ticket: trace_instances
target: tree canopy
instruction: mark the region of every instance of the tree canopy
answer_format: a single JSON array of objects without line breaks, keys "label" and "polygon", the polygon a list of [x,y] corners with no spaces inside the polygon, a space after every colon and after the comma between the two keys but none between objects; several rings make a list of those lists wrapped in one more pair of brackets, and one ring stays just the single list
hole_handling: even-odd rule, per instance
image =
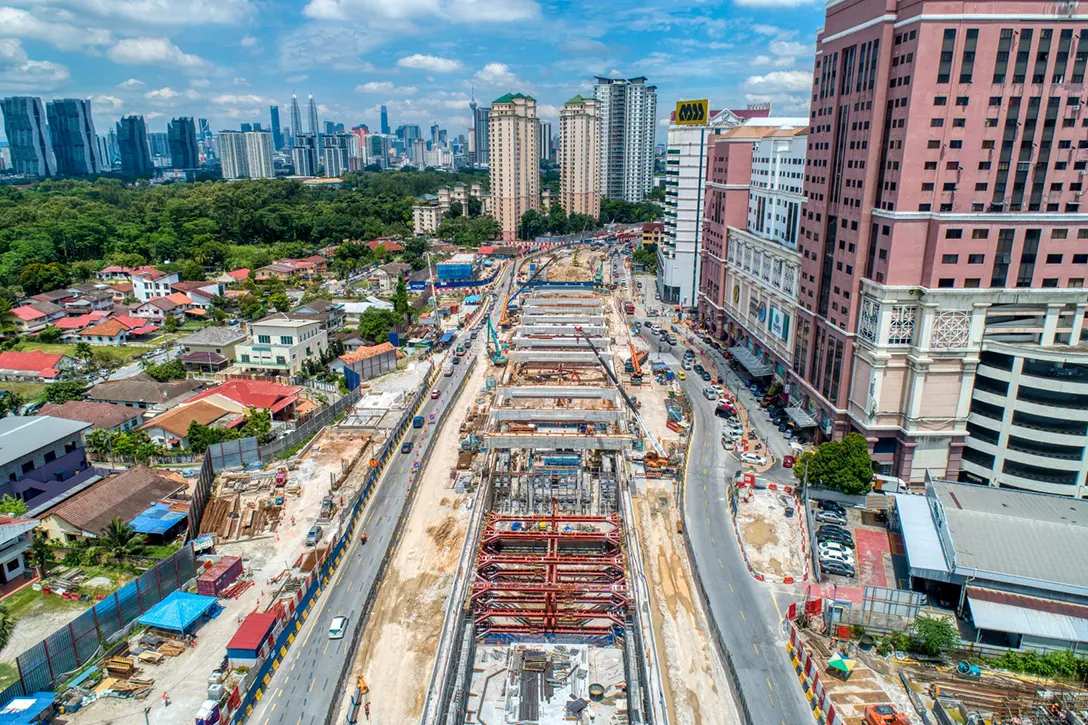
[{"label": "tree canopy", "polygon": [[865,438],[859,434],[850,433],[840,441],[829,441],[820,445],[816,451],[807,451],[796,461],[793,470],[797,480],[808,485],[839,491],[846,494],[858,495],[867,493],[871,488],[871,482],[873,474],[872,461]]}]

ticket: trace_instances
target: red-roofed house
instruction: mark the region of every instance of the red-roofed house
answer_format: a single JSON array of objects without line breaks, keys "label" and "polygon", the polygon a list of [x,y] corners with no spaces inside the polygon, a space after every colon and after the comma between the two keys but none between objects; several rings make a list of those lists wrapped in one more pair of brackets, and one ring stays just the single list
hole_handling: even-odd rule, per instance
[{"label": "red-roofed house", "polygon": [[352,352],[340,356],[330,364],[330,369],[344,374],[349,389],[357,388],[360,382],[388,372],[396,371],[397,359],[396,349],[389,341],[375,346],[361,347]]},{"label": "red-roofed house", "polygon": [[124,282],[116,282],[111,285],[112,294],[114,303],[117,304],[123,303],[126,296],[132,295],[134,287],[131,282],[126,281]]},{"label": "red-roofed house", "polygon": [[4,315],[7,322],[24,334],[33,334],[44,329],[49,325],[46,313],[40,311],[29,305],[24,305],[10,310]]},{"label": "red-roofed house", "polygon": [[133,285],[133,295],[142,302],[146,302],[153,298],[165,296],[171,293],[173,285],[181,281],[178,273],[172,273],[168,274],[150,266],[144,266],[131,271],[130,280]]},{"label": "red-roofed house", "polygon": [[247,279],[250,271],[250,268],[240,268],[226,272],[226,273],[218,278],[228,284],[240,283]]},{"label": "red-roofed house", "polygon": [[269,410],[275,419],[282,420],[290,418],[294,413],[302,387],[291,386],[259,380],[231,379],[215,387],[193,396],[192,401],[205,400],[225,409],[240,412],[255,408]]},{"label": "red-roofed house", "polygon": [[385,252],[399,253],[405,251],[405,247],[402,245],[394,241],[385,239],[378,239],[367,242],[367,246],[373,251],[378,251],[378,247],[382,247]]},{"label": "red-roofed house", "polygon": [[104,268],[97,273],[96,277],[101,280],[108,281],[127,281],[134,270],[130,268],[116,265],[112,265]]},{"label": "red-roofed house", "polygon": [[56,326],[69,336],[73,336],[80,331],[108,317],[109,313],[101,311],[96,311],[85,314],[66,318],[57,322]]},{"label": "red-roofed house", "polygon": [[185,293],[174,293],[168,296],[156,297],[146,301],[133,311],[133,316],[147,320],[162,321],[171,316],[175,317],[180,322],[184,321],[185,311],[193,302]]},{"label": "red-roofed house", "polygon": [[277,262],[258,269],[255,274],[256,280],[261,281],[274,278],[286,281],[294,277],[297,271],[294,265],[286,262]]},{"label": "red-roofed house", "polygon": [[301,260],[312,264],[315,271],[319,274],[323,275],[327,273],[328,269],[328,261],[324,256],[318,255],[312,255]]},{"label": "red-roofed house", "polygon": [[92,345],[104,345],[120,347],[127,340],[130,327],[115,318],[110,318],[86,328],[79,332],[79,341],[88,343]]},{"label": "red-roofed house", "polygon": [[48,380],[56,379],[61,371],[74,366],[75,360],[61,354],[52,354],[39,351],[22,352],[12,351],[0,352],[0,377],[7,378],[22,378]]}]

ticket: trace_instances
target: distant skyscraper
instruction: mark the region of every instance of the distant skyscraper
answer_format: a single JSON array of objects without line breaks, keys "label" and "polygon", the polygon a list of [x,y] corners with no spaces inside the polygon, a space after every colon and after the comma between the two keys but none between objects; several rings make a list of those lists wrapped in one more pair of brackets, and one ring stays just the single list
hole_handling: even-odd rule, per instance
[{"label": "distant skyscraper", "polygon": [[272,134],[268,131],[255,131],[245,133],[245,144],[248,173],[249,178],[274,178],[275,174],[274,166]]},{"label": "distant skyscraper", "polygon": [[[559,203],[568,214],[580,213],[596,217],[600,214],[600,103],[595,99],[578,95],[567,101],[560,111],[560,152],[559,156],[560,186]],[[541,131],[543,136],[545,123],[541,123]],[[550,123],[547,130],[550,138]]]},{"label": "distant skyscraper", "polygon": [[381,134],[386,135],[390,134],[390,126],[389,124],[387,107],[383,104],[380,108],[380,128]]},{"label": "distant skyscraper", "polygon": [[294,139],[303,132],[303,129],[300,110],[296,96],[293,93],[292,97],[290,109],[291,116],[292,144],[295,144]]},{"label": "distant skyscraper", "polygon": [[264,130],[261,123],[257,122],[253,124],[253,128],[252,130],[256,131],[260,131]]},{"label": "distant skyscraper", "polygon": [[376,164],[383,169],[387,168],[389,163],[389,153],[391,148],[393,136],[386,134],[369,134],[366,138],[366,144],[364,148],[364,154],[367,165]]},{"label": "distant skyscraper", "polygon": [[180,117],[172,120],[168,125],[167,132],[172,169],[196,169],[199,165],[199,157],[196,136],[196,125],[191,117]]},{"label": "distant skyscraper", "polygon": [[152,160],[156,166],[169,166],[170,156],[171,155],[168,134],[161,132],[156,132],[152,133],[148,133],[148,144]]},{"label": "distant skyscraper", "polygon": [[540,130],[536,115],[536,101],[532,97],[519,93],[504,95],[494,101],[489,113],[489,132],[493,157],[490,165],[491,213],[500,226],[504,242],[517,239],[520,220],[526,211],[540,208],[539,142],[538,137]]},{"label": "distant skyscraper", "polygon": [[111,127],[106,135],[106,145],[107,153],[105,165],[110,168],[117,166],[120,162],[120,156],[118,139],[115,127]]},{"label": "distant skyscraper", "polygon": [[221,161],[223,179],[229,179],[244,178],[248,176],[248,163],[245,134],[239,131],[225,130],[219,132],[218,137],[219,154]]},{"label": "distant skyscraper", "polygon": [[545,120],[540,120],[540,159],[543,161],[550,161],[554,150],[552,132],[552,122]]},{"label": "distant skyscraper", "polygon": [[245,133],[253,131],[253,124],[248,122],[240,124],[240,132]]},{"label": "distant skyscraper", "polygon": [[102,160],[93,123],[90,100],[69,98],[51,100],[46,106],[50,137],[56,161],[57,173],[63,175],[92,175],[102,172]]},{"label": "distant skyscraper", "polygon": [[649,193],[652,187],[654,154],[653,148],[657,125],[656,114],[656,87],[646,85],[646,78],[640,77],[627,80],[598,77],[593,96],[601,102],[601,177],[602,193],[605,197],[637,202],[642,201]]},{"label": "distant skyscraper", "polygon": [[489,109],[485,107],[478,107],[474,99],[470,102],[470,108],[473,121],[473,125],[470,131],[471,138],[469,142],[470,152],[469,163],[473,165],[487,165],[489,161],[489,124],[488,119]]},{"label": "distant skyscraper", "polygon": [[295,174],[300,176],[312,177],[318,174],[318,157],[317,138],[314,134],[300,133],[295,136],[295,146],[292,152],[292,160]]},{"label": "distant skyscraper", "polygon": [[198,121],[198,127],[197,134],[199,139],[203,140],[207,140],[211,138],[212,134],[210,130],[210,126],[206,118],[200,118]]},{"label": "distant skyscraper", "polygon": [[5,122],[5,133],[10,147],[11,167],[15,173],[39,176],[53,176],[56,172],[56,163],[50,138],[47,131],[46,114],[40,98],[24,96],[4,98],[0,103]]},{"label": "distant skyscraper", "polygon": [[278,106],[272,105],[270,109],[271,129],[275,150],[280,151],[284,146],[284,140],[280,125],[279,110]]},{"label": "distant skyscraper", "polygon": [[146,125],[142,116],[127,116],[121,118],[117,125],[117,133],[122,175],[127,177],[142,178],[150,178],[155,173],[151,158]]},{"label": "distant skyscraper", "polygon": [[344,175],[349,169],[349,161],[354,137],[348,133],[335,133],[322,137],[323,149],[324,177],[338,178]]},{"label": "distant skyscraper", "polygon": [[420,138],[416,138],[412,142],[410,149],[410,156],[411,160],[416,167],[421,169],[425,167],[426,143],[424,139]]},{"label": "distant skyscraper", "polygon": [[312,95],[310,93],[308,104],[308,131],[316,135],[320,135],[321,131],[319,123],[317,104]]},{"label": "distant skyscraper", "polygon": [[439,143],[439,138],[440,128],[439,124],[436,122],[430,126],[430,139],[432,147],[436,147]]}]

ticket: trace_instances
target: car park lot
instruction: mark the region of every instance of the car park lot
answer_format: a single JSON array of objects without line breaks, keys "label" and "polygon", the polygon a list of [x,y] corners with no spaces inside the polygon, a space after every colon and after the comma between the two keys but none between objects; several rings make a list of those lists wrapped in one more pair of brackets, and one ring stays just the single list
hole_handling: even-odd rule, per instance
[{"label": "car park lot", "polygon": [[820,561],[823,581],[843,587],[856,587],[860,590],[867,586],[896,587],[896,578],[892,555],[897,551],[902,551],[902,545],[895,542],[897,535],[890,533],[876,511],[867,511],[847,505],[837,507],[832,503],[824,503],[821,509],[819,500],[810,501],[810,520],[815,541],[814,558]]}]

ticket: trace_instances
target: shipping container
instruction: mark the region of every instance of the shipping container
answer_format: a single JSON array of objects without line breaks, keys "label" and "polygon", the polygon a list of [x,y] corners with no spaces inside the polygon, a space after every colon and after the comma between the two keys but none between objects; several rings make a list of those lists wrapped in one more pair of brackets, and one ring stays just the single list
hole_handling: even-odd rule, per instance
[{"label": "shipping container", "polygon": [[217,596],[224,589],[237,580],[243,571],[242,558],[235,556],[223,556],[220,560],[204,571],[197,579],[197,593],[206,596]]}]

